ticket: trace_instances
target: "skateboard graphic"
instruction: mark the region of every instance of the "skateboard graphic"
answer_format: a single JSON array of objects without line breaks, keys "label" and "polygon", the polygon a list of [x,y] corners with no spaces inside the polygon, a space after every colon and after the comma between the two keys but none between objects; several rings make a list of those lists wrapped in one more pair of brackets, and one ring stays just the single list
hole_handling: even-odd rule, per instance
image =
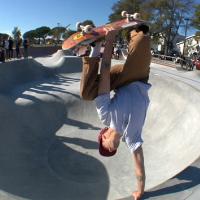
[{"label": "skateboard graphic", "polygon": [[121,14],[124,19],[104,25],[95,28],[90,25],[88,25],[84,26],[79,23],[77,24],[77,28],[81,29],[81,31],[75,33],[65,40],[62,45],[62,49],[64,50],[68,50],[78,46],[85,46],[99,39],[104,37],[107,33],[109,31],[113,30],[117,30],[124,29],[128,27],[133,27],[138,24],[145,23],[145,21],[140,19],[140,15],[139,13],[129,14],[125,11],[124,12],[123,10]]}]

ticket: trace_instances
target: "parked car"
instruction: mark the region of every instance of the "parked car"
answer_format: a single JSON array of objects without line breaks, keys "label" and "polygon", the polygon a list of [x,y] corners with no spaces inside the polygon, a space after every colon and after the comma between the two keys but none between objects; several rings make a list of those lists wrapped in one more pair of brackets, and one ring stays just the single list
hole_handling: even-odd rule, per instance
[{"label": "parked car", "polygon": [[200,70],[200,57],[196,58],[195,57],[192,61],[194,66],[195,66],[197,70]]},{"label": "parked car", "polygon": [[195,65],[194,64],[194,63],[192,59],[188,57],[182,56],[179,60],[179,62],[182,68],[188,71],[192,71],[193,70]]}]

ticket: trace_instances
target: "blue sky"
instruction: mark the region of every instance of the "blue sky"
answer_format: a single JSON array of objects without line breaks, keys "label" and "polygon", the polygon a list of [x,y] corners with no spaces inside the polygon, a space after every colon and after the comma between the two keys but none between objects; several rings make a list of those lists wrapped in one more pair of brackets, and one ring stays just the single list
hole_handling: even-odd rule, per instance
[{"label": "blue sky", "polygon": [[[61,26],[66,26],[69,24],[71,24],[69,28],[74,29],[76,22],[80,22],[89,19],[93,21],[97,26],[104,24],[108,22],[108,17],[112,12],[112,6],[119,0],[0,0],[0,7],[1,5],[0,14],[0,33],[6,33],[10,34],[15,26],[19,27],[22,33],[43,26],[48,26],[51,28],[55,27],[59,22]],[[194,30],[188,30],[188,35],[194,34]],[[200,3],[200,0],[194,0],[198,3]]]},{"label": "blue sky", "polygon": [[87,19],[93,20],[96,25],[100,25],[104,24],[108,22],[108,17],[111,13],[113,4],[119,0],[0,0],[0,7],[1,5],[0,14],[0,33],[11,33],[14,27],[18,26],[22,33],[37,28],[41,26],[48,26],[51,28],[55,27],[59,22],[61,26],[66,26],[70,23],[72,25],[68,28],[75,29],[76,22],[83,21]]}]

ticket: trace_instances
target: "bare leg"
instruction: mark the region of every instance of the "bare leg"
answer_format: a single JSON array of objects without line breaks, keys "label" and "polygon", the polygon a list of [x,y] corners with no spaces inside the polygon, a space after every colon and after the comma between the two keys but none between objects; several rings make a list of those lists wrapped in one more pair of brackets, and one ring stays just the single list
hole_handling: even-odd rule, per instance
[{"label": "bare leg", "polygon": [[145,182],[145,173],[144,160],[143,151],[142,147],[140,147],[134,152],[133,157],[135,165],[135,171],[137,182],[137,191],[133,192],[133,194],[132,194],[134,198],[134,200],[140,200],[143,194],[144,194]]}]

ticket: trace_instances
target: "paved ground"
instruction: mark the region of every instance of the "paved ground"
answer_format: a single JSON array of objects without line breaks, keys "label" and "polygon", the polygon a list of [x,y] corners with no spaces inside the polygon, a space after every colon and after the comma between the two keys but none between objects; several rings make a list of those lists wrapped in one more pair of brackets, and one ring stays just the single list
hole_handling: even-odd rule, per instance
[{"label": "paved ground", "polygon": [[[135,181],[131,156],[125,144],[121,143],[120,148],[116,156],[112,158],[103,158],[98,153],[97,135],[102,125],[98,119],[93,102],[82,101],[79,97],[79,86],[81,66],[81,58],[66,57],[60,51],[49,58],[43,58],[18,61],[1,64],[0,73],[0,117],[1,121],[0,128],[1,132],[0,137],[0,200],[19,200],[23,199],[44,200],[103,200],[132,199],[128,196],[135,189]],[[150,80],[152,87],[150,91],[151,102],[144,130],[144,144],[145,162],[147,177],[147,192],[144,199],[181,200],[185,199],[198,200],[199,196],[200,173],[199,148],[200,138],[199,133],[200,105],[199,98],[200,80],[198,71],[189,72],[174,68],[167,68],[158,64],[152,64]],[[121,61],[112,61],[116,63]]]}]

